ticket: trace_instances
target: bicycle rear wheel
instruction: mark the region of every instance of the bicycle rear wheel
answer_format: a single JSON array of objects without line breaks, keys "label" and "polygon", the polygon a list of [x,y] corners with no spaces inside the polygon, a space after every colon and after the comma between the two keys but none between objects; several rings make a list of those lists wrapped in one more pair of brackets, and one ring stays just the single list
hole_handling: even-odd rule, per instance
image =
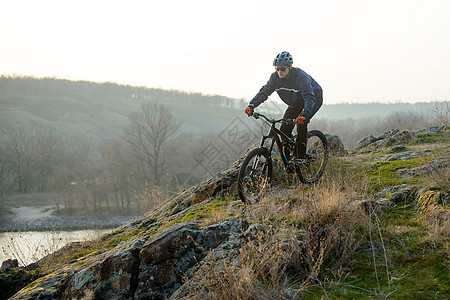
[{"label": "bicycle rear wheel", "polygon": [[248,154],[243,163],[239,172],[238,179],[238,194],[241,200],[242,201],[247,204],[254,204],[260,201],[264,196],[270,186],[272,174],[272,161],[268,151],[264,148],[258,148],[253,150]]},{"label": "bicycle rear wheel", "polygon": [[306,154],[305,160],[304,164],[300,165],[296,165],[296,171],[299,178],[302,183],[309,184],[316,183],[321,177],[324,173],[328,158],[328,145],[327,140],[324,134],[317,130],[313,130],[308,132],[308,136]]}]

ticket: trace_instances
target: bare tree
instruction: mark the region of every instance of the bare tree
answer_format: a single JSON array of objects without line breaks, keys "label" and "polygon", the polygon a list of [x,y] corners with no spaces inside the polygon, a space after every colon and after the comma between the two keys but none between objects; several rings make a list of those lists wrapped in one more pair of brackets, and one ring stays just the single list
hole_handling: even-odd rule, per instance
[{"label": "bare tree", "polygon": [[36,132],[37,144],[38,149],[39,153],[39,159],[35,168],[37,179],[37,187],[39,191],[44,191],[47,187],[49,181],[57,164],[57,157],[60,152],[60,136],[56,134],[54,130],[42,128]]},{"label": "bare tree", "polygon": [[[103,142],[99,147],[99,151],[101,155],[100,164],[103,171],[103,175],[105,182],[113,192],[113,194],[117,208],[121,210],[123,215],[125,212],[125,206],[126,204],[128,214],[131,198],[126,196],[133,194],[131,192],[134,175],[133,168],[133,163],[130,158],[130,154],[126,151],[125,144],[119,139],[112,140]],[[107,202],[108,195],[105,195],[106,199]]]},{"label": "bare tree", "polygon": [[[87,194],[86,184],[92,179],[89,176],[92,165],[92,149],[90,145],[86,143],[70,143],[61,150],[61,159],[63,162],[55,171],[53,178],[53,184],[55,189],[59,191],[60,194],[63,198],[65,209],[72,213],[75,207],[81,205],[84,209],[88,210],[88,202],[89,198]],[[81,203],[76,203],[77,199],[81,199]]]},{"label": "bare tree", "polygon": [[450,102],[446,101],[447,102],[435,102],[434,104],[433,111],[437,124],[442,126],[445,125],[449,124],[450,118]]},{"label": "bare tree", "polygon": [[3,141],[0,136],[0,209],[2,209],[4,205],[5,197],[5,195],[9,193],[13,188],[13,185],[14,181],[10,175],[9,173],[10,171],[9,161],[8,154],[5,150],[5,145],[4,141]]},{"label": "bare tree", "polygon": [[162,104],[155,102],[148,102],[141,105],[141,110],[132,114],[129,118],[130,124],[125,130],[127,141],[133,154],[138,157],[141,163],[140,167],[144,178],[149,182],[160,185],[164,174],[170,162],[171,158],[175,151],[174,147],[168,147],[169,142],[181,125],[181,122],[173,117],[168,108]]},{"label": "bare tree", "polygon": [[40,156],[37,140],[29,131],[21,127],[16,127],[14,128],[10,128],[6,130],[5,134],[7,138],[6,149],[5,149],[8,154],[9,160],[9,165],[17,183],[17,188],[19,192],[28,192],[33,184],[33,172],[39,161]]},{"label": "bare tree", "polygon": [[36,187],[40,191],[44,190],[53,172],[56,163],[55,159],[58,151],[59,142],[59,138],[54,131],[31,123],[31,127],[25,127],[19,126],[6,129],[3,131],[4,147],[5,155],[8,159],[7,163],[16,183],[18,192],[27,192]]}]

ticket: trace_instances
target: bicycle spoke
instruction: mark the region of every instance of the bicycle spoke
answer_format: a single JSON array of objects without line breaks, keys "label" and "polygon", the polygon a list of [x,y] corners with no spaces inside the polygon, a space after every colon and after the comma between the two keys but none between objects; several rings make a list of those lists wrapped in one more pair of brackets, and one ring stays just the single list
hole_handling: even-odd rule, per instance
[{"label": "bicycle spoke", "polygon": [[311,131],[307,143],[307,154],[305,158],[305,164],[298,167],[298,173],[301,181],[305,183],[313,183],[317,182],[322,175],[327,161],[328,155],[328,151],[327,144],[325,136],[321,133],[317,131]]},{"label": "bicycle spoke", "polygon": [[271,161],[264,149],[259,148],[251,152],[244,161],[239,174],[238,183],[238,190],[240,198],[246,203],[252,204],[258,202],[263,198],[270,186],[271,172],[272,164],[271,166]]}]

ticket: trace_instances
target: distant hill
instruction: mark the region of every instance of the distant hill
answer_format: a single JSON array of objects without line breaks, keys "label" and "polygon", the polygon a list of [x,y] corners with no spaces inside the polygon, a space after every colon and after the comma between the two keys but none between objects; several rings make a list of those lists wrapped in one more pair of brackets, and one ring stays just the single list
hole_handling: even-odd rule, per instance
[{"label": "distant hill", "polygon": [[[169,106],[173,115],[184,123],[180,130],[185,133],[202,134],[218,134],[238,117],[243,117],[242,109],[247,105],[247,101],[220,96],[169,90],[123,85],[112,83],[98,83],[83,81],[71,81],[62,79],[0,76],[0,127],[4,128],[16,124],[39,124],[56,128],[67,137],[76,137],[90,140],[107,139],[121,134],[128,121],[128,116],[134,111],[138,110],[141,103],[147,101],[158,101]],[[347,104],[327,105],[325,97],[325,104],[317,114],[316,119],[330,119],[339,120],[351,118],[356,119],[371,117],[382,117],[396,111],[418,110],[429,114],[433,108],[433,103],[425,103],[409,104],[405,103],[391,104],[372,103],[368,104]],[[261,110],[269,111],[274,115],[281,115],[287,106],[274,100],[270,100],[260,107]],[[270,98],[275,99],[277,95]]]},{"label": "distant hill", "polygon": [[223,129],[226,124],[236,117],[245,105],[242,101],[221,96],[210,96],[194,93],[120,85],[112,83],[97,83],[82,81],[73,81],[49,78],[41,79],[26,77],[8,77],[2,76],[0,80],[0,124],[2,128],[18,124],[34,123],[56,128],[66,135],[87,138],[91,140],[110,138],[122,132],[123,128],[128,122],[128,117],[131,113],[140,109],[141,103],[148,101],[158,101],[166,105],[170,108],[173,115],[183,121],[182,131],[199,134],[216,133],[219,128]]}]

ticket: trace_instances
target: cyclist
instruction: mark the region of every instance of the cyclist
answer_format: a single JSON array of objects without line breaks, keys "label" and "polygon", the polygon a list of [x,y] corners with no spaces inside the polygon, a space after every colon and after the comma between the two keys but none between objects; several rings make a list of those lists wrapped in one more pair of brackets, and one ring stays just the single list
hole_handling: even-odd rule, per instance
[{"label": "cyclist", "polygon": [[[297,126],[298,135],[296,145],[296,152],[291,162],[302,164],[306,152],[307,130],[307,125],[311,119],[317,112],[321,106],[323,101],[323,92],[321,86],[308,74],[299,68],[292,67],[293,59],[289,52],[283,51],[276,56],[273,62],[276,71],[272,73],[269,80],[260,90],[250,102],[248,106],[245,110],[245,113],[250,116],[253,114],[253,110],[261,104],[276,90],[278,95],[288,106],[284,114],[284,118],[294,119]],[[291,137],[294,124],[289,124],[284,122],[280,129],[283,133]]]}]

